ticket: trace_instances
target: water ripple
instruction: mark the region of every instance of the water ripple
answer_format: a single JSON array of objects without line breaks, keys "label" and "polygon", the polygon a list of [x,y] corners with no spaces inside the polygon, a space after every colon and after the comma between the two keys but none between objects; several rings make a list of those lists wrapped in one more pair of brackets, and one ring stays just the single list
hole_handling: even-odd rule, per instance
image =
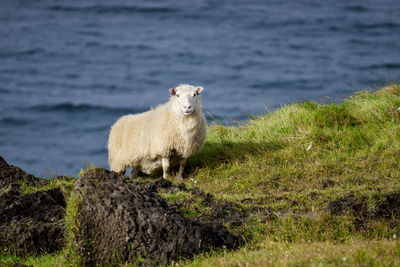
[{"label": "water ripple", "polygon": [[30,107],[24,108],[31,111],[42,112],[63,112],[68,113],[79,112],[77,113],[86,112],[98,112],[110,114],[123,114],[143,112],[145,109],[138,108],[116,107],[98,106],[85,103],[61,102],[63,103],[47,104],[43,104],[35,105]]},{"label": "water ripple", "polygon": [[146,7],[132,6],[116,5],[112,6],[104,5],[96,5],[80,7],[74,6],[58,5],[54,5],[47,8],[52,11],[73,12],[79,12],[99,14],[132,14],[143,13],[156,14],[175,13],[179,11],[173,8],[165,7]]}]

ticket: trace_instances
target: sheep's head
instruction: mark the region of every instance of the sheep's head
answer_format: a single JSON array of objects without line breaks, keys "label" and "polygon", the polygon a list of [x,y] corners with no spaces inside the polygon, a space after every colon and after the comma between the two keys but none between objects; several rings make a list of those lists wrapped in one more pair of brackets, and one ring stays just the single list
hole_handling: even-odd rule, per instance
[{"label": "sheep's head", "polygon": [[171,88],[170,91],[171,97],[174,98],[174,102],[179,111],[180,111],[185,115],[187,116],[192,114],[196,112],[197,110],[201,109],[201,103],[199,95],[203,90],[205,88],[198,86],[197,87],[190,85],[185,84],[183,85],[179,85],[179,86],[175,88]]}]

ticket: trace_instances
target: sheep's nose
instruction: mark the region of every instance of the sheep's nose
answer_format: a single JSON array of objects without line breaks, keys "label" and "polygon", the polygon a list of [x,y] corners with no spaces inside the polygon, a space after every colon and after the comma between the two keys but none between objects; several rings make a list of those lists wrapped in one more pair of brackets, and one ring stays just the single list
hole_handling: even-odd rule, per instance
[{"label": "sheep's nose", "polygon": [[192,107],[190,106],[184,106],[185,109],[190,109]]}]

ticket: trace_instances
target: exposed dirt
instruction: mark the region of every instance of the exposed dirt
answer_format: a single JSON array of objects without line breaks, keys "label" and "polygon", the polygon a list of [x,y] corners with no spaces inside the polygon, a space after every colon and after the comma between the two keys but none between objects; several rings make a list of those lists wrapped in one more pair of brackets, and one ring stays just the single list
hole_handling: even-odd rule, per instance
[{"label": "exposed dirt", "polygon": [[190,258],[194,255],[212,248],[234,248],[239,245],[240,239],[230,234],[221,224],[209,223],[204,224],[186,218],[156,193],[157,189],[171,186],[168,181],[158,181],[144,185],[135,181],[125,182],[125,177],[102,169],[89,170],[77,183],[75,190],[78,201],[76,222],[78,227],[75,236],[75,243],[76,251],[81,257],[83,265],[113,265],[130,261],[147,264],[165,264],[169,261],[181,258]]},{"label": "exposed dirt", "polygon": [[[87,173],[84,178],[77,181],[76,187],[82,198],[77,218],[80,222],[80,227],[76,237],[78,252],[85,256],[85,264],[100,264],[130,261],[149,263],[167,263],[170,259],[187,258],[211,248],[236,248],[242,240],[230,234],[220,223],[228,218],[243,221],[245,214],[233,203],[216,204],[210,195],[198,189],[187,189],[183,183],[177,186],[163,179],[145,183],[131,181],[125,182],[126,177],[100,169]],[[14,166],[10,166],[4,159],[0,157],[0,249],[11,254],[22,256],[53,252],[63,248],[65,227],[64,219],[66,203],[62,192],[59,188],[22,195],[19,186],[23,183],[34,186],[45,185],[47,181],[33,176]],[[195,221],[184,217],[157,194],[162,190],[171,191],[184,190],[203,197],[206,204],[215,208],[212,216]],[[231,217],[225,213],[229,208]]]},{"label": "exposed dirt", "polygon": [[[255,203],[242,201],[242,203],[250,204],[245,207],[235,202],[229,201],[217,201],[212,194],[204,192],[202,189],[196,188],[188,189],[183,182],[177,186],[164,179],[159,179],[145,184],[145,187],[149,190],[155,193],[160,192],[164,192],[174,193],[178,191],[183,191],[200,197],[203,206],[211,209],[208,213],[204,213],[199,217],[197,219],[202,222],[210,222],[225,223],[230,225],[235,228],[240,226],[247,222],[252,215],[257,214],[266,220],[270,220],[276,218],[276,216],[270,207],[268,208],[258,205],[260,203]],[[177,204],[176,208],[179,209],[181,206]]]},{"label": "exposed dirt", "polygon": [[320,182],[322,183],[322,188],[326,189],[327,188],[334,186],[336,183],[336,182],[330,179],[324,179]]},{"label": "exposed dirt", "polygon": [[27,173],[21,169],[15,166],[11,165],[9,165],[0,155],[0,193],[7,189],[11,184],[22,183],[24,182],[30,184],[39,184],[43,182],[42,179],[39,179]]},{"label": "exposed dirt", "polygon": [[[184,183],[175,185],[164,179],[145,182],[132,181],[123,176],[101,169],[87,171],[82,179],[77,180],[75,190],[80,197],[77,220],[79,227],[76,236],[76,246],[78,254],[82,256],[84,265],[105,264],[116,264],[128,261],[145,264],[164,264],[180,258],[190,258],[194,255],[212,248],[236,248],[243,240],[231,234],[222,224],[228,225],[230,229],[236,229],[246,223],[254,215],[267,220],[274,219],[277,215],[264,205],[270,202],[270,198],[260,199],[243,199],[240,203],[216,200],[213,195],[196,188],[188,189]],[[37,186],[48,182],[33,176],[14,166],[9,166],[4,159],[0,156],[0,249],[19,256],[32,255],[53,252],[63,249],[65,228],[64,219],[66,202],[60,188],[28,194],[22,194],[19,187],[21,183]],[[350,215],[354,217],[354,222],[358,229],[367,229],[372,220],[379,219],[388,220],[393,227],[400,225],[400,192],[375,195],[375,206],[369,209],[367,197],[351,194],[337,199],[328,204],[327,211],[334,215]],[[202,211],[200,217],[188,219],[178,212],[179,204],[174,207],[157,194],[162,193],[173,193],[183,191],[196,196],[207,209]],[[331,181],[326,181],[326,187],[331,186]]]},{"label": "exposed dirt", "polygon": [[376,206],[374,213],[375,217],[389,219],[397,218],[398,220],[400,217],[400,193],[396,192],[397,193],[393,193],[385,195],[384,200],[380,201]]},{"label": "exposed dirt", "polygon": [[17,167],[8,165],[0,156],[0,181],[2,187],[0,193],[0,250],[20,256],[28,255],[37,255],[44,252],[52,252],[61,249],[64,243],[64,225],[63,218],[66,204],[62,192],[58,189],[53,189],[46,191],[40,191],[30,194],[21,194],[17,181],[36,185],[43,182],[39,179],[26,173]]},{"label": "exposed dirt", "polygon": [[34,267],[31,265],[27,266],[27,265],[20,263],[15,263],[15,264],[11,266],[13,267]]},{"label": "exposed dirt", "polygon": [[381,219],[398,219],[400,216],[400,192],[394,192],[375,196],[376,200],[375,208],[369,209],[368,207],[365,195],[356,197],[354,194],[349,194],[348,196],[342,197],[330,203],[327,208],[330,213],[334,215],[351,214],[360,218]]},{"label": "exposed dirt", "polygon": [[400,193],[396,192],[392,193],[382,194],[374,196],[376,202],[375,203],[374,208],[368,208],[366,196],[359,196],[357,197],[353,194],[343,197],[329,203],[327,210],[334,215],[341,215],[345,214],[352,215],[354,224],[356,230],[366,232],[374,231],[374,220],[384,220],[390,223],[387,225],[392,229],[398,228],[400,224]]},{"label": "exposed dirt", "polygon": [[366,198],[364,197],[357,197],[353,194],[349,194],[348,196],[342,197],[335,200],[330,203],[329,203],[327,208],[329,212],[333,215],[337,215],[350,214],[352,215],[365,217],[369,213],[368,208],[366,202]]}]

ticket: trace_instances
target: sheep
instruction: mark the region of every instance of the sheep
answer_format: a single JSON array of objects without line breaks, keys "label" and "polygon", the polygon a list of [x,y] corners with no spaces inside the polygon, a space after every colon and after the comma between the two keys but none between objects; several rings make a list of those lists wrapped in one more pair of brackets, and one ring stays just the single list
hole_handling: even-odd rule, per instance
[{"label": "sheep", "polygon": [[128,166],[133,168],[130,174],[130,178],[134,178],[141,172],[150,175],[154,175],[162,169],[164,179],[167,179],[169,168],[179,165],[179,169],[177,179],[182,181],[182,176],[185,164],[188,157],[201,150],[205,141],[207,129],[206,119],[202,111],[202,107],[200,95],[204,88],[200,86],[194,86],[186,84],[182,84],[174,88],[170,88],[170,98],[168,102],[160,105],[155,108],[143,113],[137,114],[126,115],[117,120],[111,128],[108,141],[109,163],[111,170],[119,173],[124,174]]}]

